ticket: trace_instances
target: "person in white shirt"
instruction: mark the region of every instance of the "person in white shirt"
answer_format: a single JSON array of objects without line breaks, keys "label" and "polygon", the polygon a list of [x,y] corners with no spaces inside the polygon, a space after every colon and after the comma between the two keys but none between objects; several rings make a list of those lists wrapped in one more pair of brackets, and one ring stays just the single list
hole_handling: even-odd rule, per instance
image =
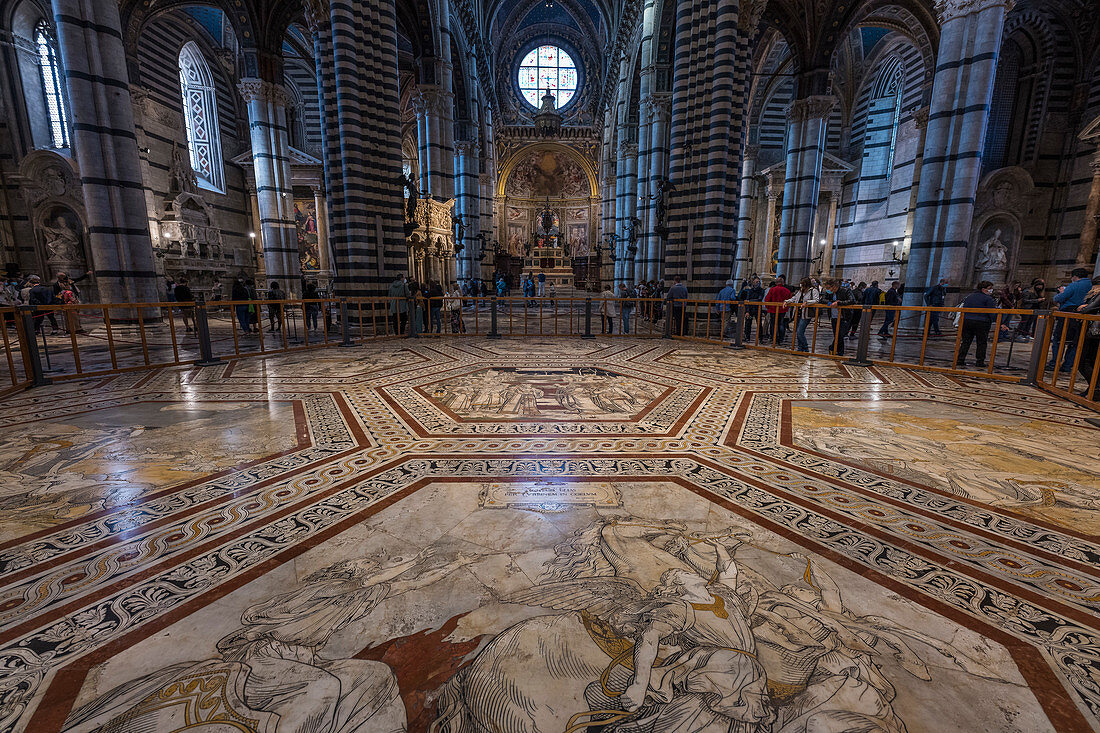
[{"label": "person in white shirt", "polygon": [[816,308],[805,307],[818,304],[820,300],[820,289],[814,285],[812,280],[807,277],[800,281],[799,288],[792,297],[785,301],[786,304],[800,306],[796,310],[797,323],[796,327],[797,349],[803,352],[809,352],[809,345],[805,334],[807,326],[814,319]]}]

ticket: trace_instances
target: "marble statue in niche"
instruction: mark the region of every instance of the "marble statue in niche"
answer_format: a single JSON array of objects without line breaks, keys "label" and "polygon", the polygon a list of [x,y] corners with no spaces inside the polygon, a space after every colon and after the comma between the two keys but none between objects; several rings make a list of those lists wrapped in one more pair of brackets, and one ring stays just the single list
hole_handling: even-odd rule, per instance
[{"label": "marble statue in niche", "polygon": [[1007,258],[1007,248],[1001,240],[1002,231],[998,228],[991,237],[982,243],[978,261],[978,268],[984,271],[991,270],[996,271],[1007,270],[1008,265]]},{"label": "marble statue in niche", "polygon": [[988,280],[996,284],[1005,283],[1008,279],[1012,246],[1015,241],[1015,228],[1003,217],[994,217],[981,228],[980,244],[977,251],[974,268],[977,280]]},{"label": "marble statue in niche", "polygon": [[42,240],[47,269],[52,273],[71,270],[81,272],[87,269],[80,223],[76,215],[68,209],[55,208],[38,227]]}]

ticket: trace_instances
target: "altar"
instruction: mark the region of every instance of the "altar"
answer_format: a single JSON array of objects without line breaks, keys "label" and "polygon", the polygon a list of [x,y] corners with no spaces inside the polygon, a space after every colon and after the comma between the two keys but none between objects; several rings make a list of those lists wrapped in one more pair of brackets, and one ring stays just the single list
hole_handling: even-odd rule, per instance
[{"label": "altar", "polygon": [[560,243],[560,238],[555,234],[538,236],[532,247],[530,256],[526,258],[522,277],[529,275],[537,282],[539,272],[545,274],[547,284],[553,283],[556,288],[573,288],[574,276],[571,259]]}]

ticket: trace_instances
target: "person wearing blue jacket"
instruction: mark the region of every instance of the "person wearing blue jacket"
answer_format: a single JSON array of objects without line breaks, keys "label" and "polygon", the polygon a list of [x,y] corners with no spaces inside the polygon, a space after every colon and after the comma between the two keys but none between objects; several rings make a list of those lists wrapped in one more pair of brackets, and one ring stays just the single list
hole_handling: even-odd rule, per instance
[{"label": "person wearing blue jacket", "polygon": [[[1057,360],[1063,328],[1066,328],[1065,349],[1061,365],[1061,372],[1070,372],[1073,366],[1080,334],[1080,320],[1056,319],[1055,326],[1051,342],[1052,356],[1047,368],[1052,368]],[[1059,311],[1074,312],[1084,303],[1087,294],[1091,288],[1090,274],[1085,268],[1076,268],[1071,273],[1071,283],[1060,288],[1053,298],[1054,305]]]},{"label": "person wearing blue jacket", "polygon": [[[965,367],[965,361],[971,345],[975,341],[977,342],[976,353],[976,366],[983,369],[986,365],[986,355],[989,331],[996,314],[990,313],[964,313],[961,324],[961,337],[955,367],[960,368]],[[993,283],[989,281],[982,281],[975,292],[967,296],[959,306],[965,309],[996,309],[998,305],[996,300],[992,297]]]},{"label": "person wearing blue jacket", "polygon": [[737,293],[734,280],[731,279],[726,281],[725,286],[718,293],[716,299],[718,302],[717,308],[720,315],[722,324],[721,337],[725,338],[733,323],[733,318],[736,311],[735,307],[730,302],[737,300]]}]

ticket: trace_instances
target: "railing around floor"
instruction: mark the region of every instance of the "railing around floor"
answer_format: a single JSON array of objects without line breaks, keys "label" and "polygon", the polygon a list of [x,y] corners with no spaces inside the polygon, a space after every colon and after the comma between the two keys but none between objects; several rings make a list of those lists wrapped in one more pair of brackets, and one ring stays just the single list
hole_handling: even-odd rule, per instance
[{"label": "railing around floor", "polygon": [[558,297],[449,297],[415,301],[385,297],[332,299],[28,306],[0,309],[5,323],[2,346],[9,376],[0,393],[48,382],[178,365],[207,365],[243,357],[279,354],[337,345],[350,346],[398,336],[429,337],[466,334],[494,339],[506,336],[551,336],[673,338],[784,353],[809,354],[858,366],[886,365],[1031,384],[1078,403],[1097,408],[1098,361],[1096,357],[1100,317],[1063,312],[920,307],[800,304],[765,302]]}]

